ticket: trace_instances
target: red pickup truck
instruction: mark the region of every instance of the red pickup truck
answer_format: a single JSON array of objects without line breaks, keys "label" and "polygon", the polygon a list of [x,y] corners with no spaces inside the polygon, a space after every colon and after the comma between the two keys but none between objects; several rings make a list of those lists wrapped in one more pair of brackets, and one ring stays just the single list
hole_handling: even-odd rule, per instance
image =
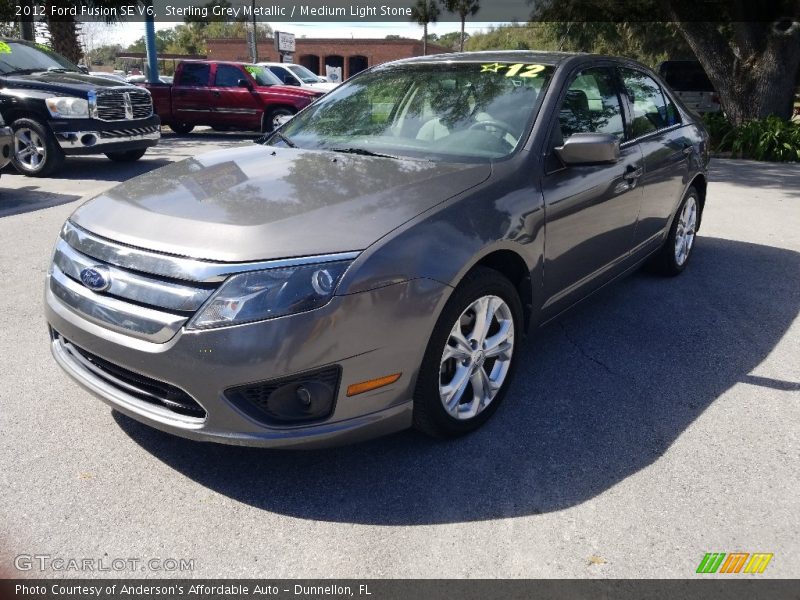
[{"label": "red pickup truck", "polygon": [[253,130],[264,132],[272,131],[280,122],[281,118],[296,113],[323,93],[285,85],[268,69],[254,64],[217,61],[182,61],[177,67],[172,85],[166,84],[141,84],[151,92],[155,111],[164,123],[177,133],[183,134],[188,133],[197,125],[207,125],[219,129]]}]

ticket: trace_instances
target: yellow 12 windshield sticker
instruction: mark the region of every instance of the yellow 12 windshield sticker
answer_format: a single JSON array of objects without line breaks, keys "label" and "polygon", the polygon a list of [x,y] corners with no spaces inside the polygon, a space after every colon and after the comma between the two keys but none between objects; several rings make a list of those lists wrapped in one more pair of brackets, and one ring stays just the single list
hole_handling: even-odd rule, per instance
[{"label": "yellow 12 windshield sticker", "polygon": [[11,54],[12,52],[11,47],[5,42],[0,42],[0,54]]},{"label": "yellow 12 windshield sticker", "polygon": [[484,64],[481,65],[481,73],[498,73],[505,70],[505,76],[508,77],[534,78],[545,69],[545,65],[520,63],[512,64],[505,64],[494,62],[496,63]]}]

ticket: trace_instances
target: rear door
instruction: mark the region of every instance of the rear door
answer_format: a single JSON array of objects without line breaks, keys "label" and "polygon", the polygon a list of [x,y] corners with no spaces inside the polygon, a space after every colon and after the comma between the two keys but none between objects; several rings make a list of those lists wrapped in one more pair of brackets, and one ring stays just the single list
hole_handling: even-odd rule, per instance
[{"label": "rear door", "polygon": [[172,109],[174,120],[183,123],[196,125],[205,124],[211,124],[211,112],[212,102],[209,87],[211,72],[211,63],[196,63],[186,62],[181,65],[180,71],[174,81],[172,89]]},{"label": "rear door", "polygon": [[693,150],[692,141],[686,136],[679,111],[655,80],[646,72],[631,68],[620,68],[619,73],[625,92],[624,97],[630,122],[631,140],[625,144],[636,144],[641,148],[644,164],[644,172],[641,182],[644,192],[642,207],[639,216],[634,245],[638,247],[654,245],[660,242],[661,235],[670,224],[670,218],[681,199],[689,174],[689,159]]},{"label": "rear door", "polygon": [[584,69],[574,74],[566,90],[562,92],[559,110],[554,118],[552,138],[546,162],[546,172],[542,180],[546,214],[545,266],[545,310],[556,314],[616,274],[628,256],[634,239],[637,218],[642,202],[642,192],[638,180],[642,171],[642,155],[637,143],[628,143],[621,147],[620,160],[613,164],[563,165],[552,150],[575,133],[611,133],[624,142],[626,138],[621,91],[614,67],[598,66]]},{"label": "rear door", "polygon": [[239,65],[217,63],[211,93],[214,100],[214,124],[235,128],[250,129],[260,129],[263,110],[262,102],[257,92],[247,87],[239,87],[239,81],[243,79],[254,85],[252,80]]}]

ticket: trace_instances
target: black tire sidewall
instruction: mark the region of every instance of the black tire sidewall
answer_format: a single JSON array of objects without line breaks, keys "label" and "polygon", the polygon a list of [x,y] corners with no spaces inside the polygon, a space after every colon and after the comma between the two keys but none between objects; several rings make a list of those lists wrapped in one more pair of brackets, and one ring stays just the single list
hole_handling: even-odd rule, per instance
[{"label": "black tire sidewall", "polygon": [[117,162],[134,162],[143,157],[147,149],[138,149],[125,151],[111,152],[105,153],[110,160]]},{"label": "black tire sidewall", "polygon": [[57,142],[55,137],[46,125],[35,119],[29,118],[23,118],[15,120],[11,125],[14,135],[19,129],[26,128],[34,130],[41,138],[45,146],[46,154],[45,159],[38,169],[32,170],[22,167],[16,157],[16,139],[12,140],[14,145],[12,151],[11,161],[17,172],[25,176],[38,177],[46,177],[58,169],[63,164],[64,158],[64,154]]},{"label": "black tire sidewall", "polygon": [[194,129],[194,125],[182,123],[169,124],[170,129],[175,133],[181,135],[186,135],[190,133]]},{"label": "black tire sidewall", "polygon": [[[414,397],[414,424],[416,428],[438,437],[455,437],[466,434],[482,426],[497,410],[507,392],[514,375],[524,332],[522,304],[517,290],[509,280],[493,269],[478,267],[470,273],[454,291],[441,313],[432,333],[418,376]],[[514,346],[510,367],[502,386],[488,407],[471,419],[458,420],[448,414],[440,401],[439,384],[441,357],[453,326],[465,309],[477,299],[487,295],[495,295],[504,300],[511,309],[515,329]]]}]

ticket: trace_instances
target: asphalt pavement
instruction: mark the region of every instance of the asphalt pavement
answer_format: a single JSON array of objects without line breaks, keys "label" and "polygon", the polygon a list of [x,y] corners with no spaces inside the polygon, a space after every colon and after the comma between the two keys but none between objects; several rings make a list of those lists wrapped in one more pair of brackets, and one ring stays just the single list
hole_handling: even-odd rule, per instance
[{"label": "asphalt pavement", "polygon": [[205,132],[185,137],[167,136],[138,163],[125,165],[94,157],[71,159],[57,179],[27,179],[6,168],[0,179],[0,568],[7,575],[76,577],[93,573],[39,569],[42,556],[129,565],[104,575],[224,577],[692,577],[705,552],[767,552],[775,555],[762,577],[800,577],[800,170],[798,166],[714,160],[707,206],[692,262],[683,276],[667,280],[640,272],[600,293],[526,342],[516,380],[503,406],[485,428],[466,438],[443,443],[409,431],[356,446],[321,451],[283,452],[195,443],[160,433],[116,413],[73,383],[51,360],[42,306],[43,281],[58,228],[81,201],[137,174],[205,151],[247,142],[253,137]]}]

